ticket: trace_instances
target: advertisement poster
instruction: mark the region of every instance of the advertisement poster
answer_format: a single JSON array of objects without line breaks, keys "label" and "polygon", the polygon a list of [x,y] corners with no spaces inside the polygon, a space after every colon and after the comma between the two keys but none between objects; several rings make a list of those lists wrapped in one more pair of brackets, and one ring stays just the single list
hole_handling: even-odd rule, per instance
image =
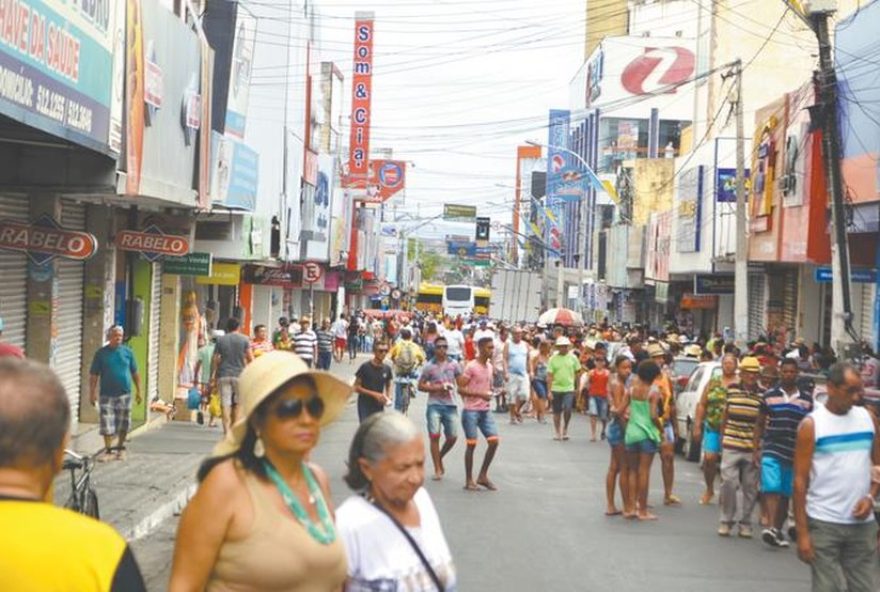
[{"label": "advertisement poster", "polygon": [[0,113],[54,135],[113,156],[110,144],[113,74],[113,55],[119,6],[119,2],[69,2],[58,0],[5,0],[0,6]]},{"label": "advertisement poster", "polygon": [[374,29],[373,13],[356,12],[352,88],[352,98],[348,173],[349,177],[347,186],[365,188],[367,184],[369,171],[370,123],[372,80]]},{"label": "advertisement poster", "polygon": [[212,201],[232,208],[253,211],[255,206],[258,180],[259,154],[239,141],[223,136],[217,132],[212,133],[212,156],[215,162],[212,168],[211,191]]},{"label": "advertisement poster", "polygon": [[139,194],[143,154],[144,114],[144,85],[143,34],[141,4],[140,0],[127,0],[126,52],[127,74],[126,153],[126,194],[135,195]]},{"label": "advertisement poster", "polygon": [[558,148],[566,147],[569,135],[570,121],[570,112],[566,110],[550,110],[549,121],[547,155],[547,207],[550,212],[545,227],[544,241],[553,250],[547,253],[550,258],[558,258],[563,247],[561,228],[559,222],[562,216],[562,199],[557,190],[562,184],[567,162],[563,151]]},{"label": "advertisement poster", "polygon": [[233,44],[225,127],[225,134],[240,139],[244,139],[250,83],[252,72],[257,25],[257,21],[240,2],[237,11],[235,36]]},{"label": "advertisement poster", "polygon": [[696,252],[700,250],[700,241],[702,218],[703,175],[704,166],[697,166],[684,171],[680,176],[677,191],[676,215],[677,219],[676,244],[677,251],[683,253]]}]

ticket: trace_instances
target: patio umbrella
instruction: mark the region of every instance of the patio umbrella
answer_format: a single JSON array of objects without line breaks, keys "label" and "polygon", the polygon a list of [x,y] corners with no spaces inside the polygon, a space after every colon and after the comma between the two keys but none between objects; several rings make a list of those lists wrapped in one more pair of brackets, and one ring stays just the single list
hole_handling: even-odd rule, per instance
[{"label": "patio umbrella", "polygon": [[575,326],[583,326],[584,322],[580,314],[567,308],[552,308],[539,315],[538,324],[552,325]]}]

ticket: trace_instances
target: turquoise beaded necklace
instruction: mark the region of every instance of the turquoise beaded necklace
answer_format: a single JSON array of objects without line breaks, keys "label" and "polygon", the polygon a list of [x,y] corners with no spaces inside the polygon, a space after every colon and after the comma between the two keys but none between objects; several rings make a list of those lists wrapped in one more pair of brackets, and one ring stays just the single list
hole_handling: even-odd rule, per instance
[{"label": "turquoise beaded necklace", "polygon": [[311,519],[297,497],[286,482],[270,462],[264,459],[263,464],[266,473],[275,485],[287,506],[299,522],[307,531],[312,538],[321,544],[328,545],[336,541],[336,533],[334,525],[320,488],[306,464],[302,462],[302,469],[308,488],[310,499],[316,508],[320,525],[316,525]]}]

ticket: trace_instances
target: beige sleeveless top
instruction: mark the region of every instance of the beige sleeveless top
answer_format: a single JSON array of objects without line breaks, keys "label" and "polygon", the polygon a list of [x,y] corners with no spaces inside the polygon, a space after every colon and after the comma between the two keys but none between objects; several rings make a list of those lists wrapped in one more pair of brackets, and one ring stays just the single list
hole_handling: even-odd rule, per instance
[{"label": "beige sleeveless top", "polygon": [[330,545],[324,545],[314,540],[300,523],[288,511],[282,514],[266,495],[254,476],[249,474],[244,478],[254,507],[254,521],[250,534],[243,540],[223,543],[206,588],[206,592],[282,592],[337,592],[346,580],[347,568],[344,548],[339,537]]}]

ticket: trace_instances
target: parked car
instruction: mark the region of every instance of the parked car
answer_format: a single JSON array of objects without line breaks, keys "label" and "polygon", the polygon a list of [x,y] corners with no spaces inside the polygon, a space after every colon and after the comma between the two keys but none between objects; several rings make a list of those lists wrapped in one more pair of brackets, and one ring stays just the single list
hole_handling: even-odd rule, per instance
[{"label": "parked car", "polygon": [[688,461],[699,462],[701,449],[700,443],[694,441],[693,432],[697,406],[705,388],[712,379],[720,377],[722,372],[720,361],[698,363],[691,374],[686,384],[676,398],[676,415],[678,423],[679,442],[677,444]]},{"label": "parked car", "polygon": [[674,393],[677,395],[682,392],[687,385],[693,372],[701,362],[697,359],[692,357],[679,356],[674,358],[671,370],[672,374]]}]

